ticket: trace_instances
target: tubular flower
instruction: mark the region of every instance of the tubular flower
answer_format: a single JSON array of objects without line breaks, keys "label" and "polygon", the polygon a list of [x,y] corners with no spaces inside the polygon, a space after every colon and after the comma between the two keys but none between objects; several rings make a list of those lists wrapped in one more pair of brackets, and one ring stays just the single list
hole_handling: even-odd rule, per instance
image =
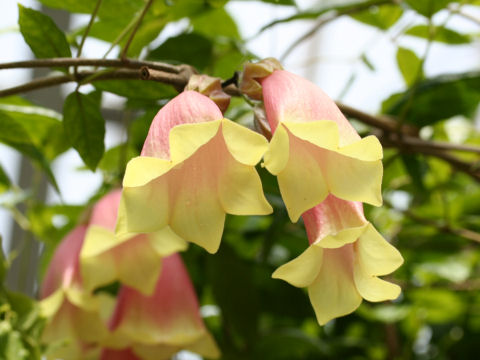
[{"label": "tubular flower", "polygon": [[330,194],[322,203],[304,213],[303,217],[310,245],[301,255],[279,268],[274,273],[272,277],[282,279],[297,287],[307,287],[310,300],[314,308],[318,322],[322,325],[334,318],[351,313],[359,306],[363,298],[369,301],[375,302],[393,299],[397,298],[401,291],[398,286],[377,277],[389,274],[398,268],[403,262],[401,255],[395,248],[386,241],[364,217],[362,204],[339,199]]},{"label": "tubular flower", "polygon": [[186,250],[187,243],[166,227],[156,232],[148,234],[124,234],[115,238],[114,232],[121,195],[121,190],[114,190],[99,200],[93,209],[84,244],[80,256],[84,287],[90,291],[100,286],[106,285],[117,280],[146,294],[152,294],[160,273],[162,264],[162,258],[178,251]]},{"label": "tubular flower", "polygon": [[260,135],[224,118],[216,105],[208,97],[192,91],[185,91],[165,105],[154,118],[140,157],[134,158],[128,163],[123,183],[124,188],[121,200],[116,231],[120,237],[127,233],[147,233],[154,232],[167,228],[166,231],[203,247],[211,253],[215,253],[219,247],[226,213],[237,215],[260,215],[272,213],[272,209],[264,197],[260,179],[254,167],[260,160],[268,145],[266,139]]},{"label": "tubular flower", "polygon": [[376,137],[370,135],[362,140],[332,100],[315,85],[305,79],[283,70],[276,70],[260,79],[266,115],[272,131],[273,135],[264,158],[264,165],[273,174],[277,176],[281,193],[291,220],[295,223],[302,213],[323,201],[329,193],[344,200],[365,202],[377,206],[381,205],[382,153],[381,145]]},{"label": "tubular flower", "polygon": [[146,296],[129,287],[122,287],[118,296],[118,301],[110,324],[113,334],[108,346],[113,349],[129,348],[139,358],[145,360],[158,360],[169,359],[174,354],[181,350],[188,350],[210,358],[218,358],[220,354],[215,342],[206,329],[200,316],[198,300],[186,269],[179,254],[173,254],[163,260],[163,268],[154,292],[151,296]]},{"label": "tubular flower", "polygon": [[80,225],[67,235],[57,249],[51,261],[40,290],[41,301],[40,306],[43,315],[49,319],[42,335],[45,342],[50,343],[65,340],[63,346],[53,347],[53,351],[47,354],[47,358],[78,359],[88,359],[96,356],[96,344],[106,338],[109,332],[104,319],[109,315],[102,315],[112,303],[111,299],[100,295],[94,296],[84,292],[79,267],[79,255],[84,239],[87,227],[86,225]]}]

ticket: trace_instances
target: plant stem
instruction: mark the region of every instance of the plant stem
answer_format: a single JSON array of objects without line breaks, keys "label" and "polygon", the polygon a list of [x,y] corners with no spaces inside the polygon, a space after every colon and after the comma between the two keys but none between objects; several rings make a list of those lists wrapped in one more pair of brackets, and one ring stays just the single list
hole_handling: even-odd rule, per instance
[{"label": "plant stem", "polygon": [[122,50],[120,58],[122,59],[126,59],[128,50],[138,30],[143,19],[153,2],[153,0],[148,0],[136,22],[132,31],[127,41],[127,42]]}]

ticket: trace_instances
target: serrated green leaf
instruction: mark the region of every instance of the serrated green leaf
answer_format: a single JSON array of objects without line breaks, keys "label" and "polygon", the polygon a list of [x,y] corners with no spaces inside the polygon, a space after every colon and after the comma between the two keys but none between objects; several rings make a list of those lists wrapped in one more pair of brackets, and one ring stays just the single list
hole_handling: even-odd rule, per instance
[{"label": "serrated green leaf", "polygon": [[150,52],[149,59],[174,63],[187,63],[193,66],[199,70],[203,70],[211,62],[213,53],[213,44],[208,38],[196,33],[190,33],[186,34],[182,34],[168,39],[158,47]]},{"label": "serrated green leaf", "polygon": [[399,46],[396,56],[398,67],[405,81],[408,86],[412,85],[417,79],[421,80],[424,78],[422,66],[422,62],[412,50],[400,47]]},{"label": "serrated green leaf", "polygon": [[[471,42],[472,38],[467,35],[461,34],[453,30],[449,29],[445,27],[437,26],[439,27],[434,27],[432,40],[445,43],[452,45],[456,45],[467,44]],[[430,39],[430,30],[428,26],[424,25],[418,25],[413,27],[412,27],[405,32],[405,34],[426,39]]]},{"label": "serrated green leaf", "polygon": [[356,14],[352,15],[352,18],[363,23],[376,27],[383,30],[386,30],[396,23],[403,13],[403,10],[401,6],[394,4],[387,4],[376,7],[372,7]]},{"label": "serrated green leaf", "polygon": [[64,34],[56,25],[50,17],[40,12],[30,8],[25,7],[19,4],[19,21],[20,30],[25,40],[37,58],[66,57],[71,57],[71,53],[69,45]]},{"label": "serrated green leaf", "polygon": [[414,10],[420,14],[425,16],[430,17],[437,12],[447,7],[447,5],[453,0],[406,0],[405,2]]},{"label": "serrated green leaf", "polygon": [[105,121],[102,116],[97,101],[91,95],[87,95],[77,92],[73,92],[66,98],[63,110],[64,126],[65,132],[72,146],[77,150],[85,164],[93,171],[94,171],[104,152]]}]

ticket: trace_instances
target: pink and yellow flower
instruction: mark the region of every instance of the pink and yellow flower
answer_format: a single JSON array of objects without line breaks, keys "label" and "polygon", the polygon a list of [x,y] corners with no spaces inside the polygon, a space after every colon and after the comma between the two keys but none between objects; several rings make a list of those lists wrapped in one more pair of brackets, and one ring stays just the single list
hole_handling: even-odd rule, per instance
[{"label": "pink and yellow flower", "polygon": [[264,197],[260,179],[254,167],[259,162],[268,145],[264,137],[229,120],[223,118],[221,111],[208,97],[192,91],[185,91],[165,105],[154,118],[140,157],[134,158],[128,163],[123,183],[124,188],[120,205],[117,235],[122,236],[129,233],[146,233],[165,231],[201,246],[211,253],[215,253],[219,247],[226,213],[237,215],[259,215],[272,213],[272,209]]},{"label": "pink and yellow flower", "polygon": [[146,294],[152,294],[161,271],[163,257],[186,249],[187,243],[166,227],[156,232],[145,234],[131,234],[127,233],[116,237],[114,233],[121,196],[121,190],[114,190],[99,200],[93,209],[84,244],[80,254],[83,283],[86,290],[91,291],[98,287],[117,281],[134,288]]},{"label": "pink and yellow flower", "polygon": [[362,298],[374,302],[389,300],[397,298],[401,291],[399,286],[383,280],[377,277],[389,274],[398,268],[403,262],[401,255],[395,248],[386,241],[364,217],[362,203],[342,200],[332,195],[328,195],[322,203],[304,213],[303,217],[310,245],[301,255],[279,268],[274,273],[272,277],[282,279],[297,287],[307,287],[310,300],[314,308],[318,322],[322,325],[334,318],[351,313],[360,305]]},{"label": "pink and yellow flower", "polygon": [[129,287],[123,287],[120,291],[116,308],[111,321],[111,328],[113,335],[108,345],[113,349],[127,348],[134,355],[143,360],[157,360],[170,359],[172,355],[181,350],[188,350],[210,358],[218,358],[220,353],[214,340],[205,327],[199,312],[199,304],[187,271],[179,254],[173,254],[163,260],[163,268],[153,294],[146,296]]},{"label": "pink and yellow flower", "polygon": [[41,301],[40,306],[42,314],[48,319],[42,337],[46,343],[58,342],[47,355],[47,359],[84,359],[95,358],[98,354],[98,343],[108,337],[108,329],[105,321],[108,316],[109,308],[112,304],[112,300],[104,295],[94,296],[85,292],[83,288],[79,265],[79,256],[87,228],[87,225],[80,225],[67,235],[58,247],[51,261],[40,290]]},{"label": "pink and yellow flower", "polygon": [[273,174],[277,176],[281,193],[291,220],[295,223],[302,213],[322,202],[329,193],[344,200],[365,202],[376,206],[381,205],[382,149],[377,137],[371,136],[361,139],[357,133],[331,99],[315,85],[305,79],[283,70],[277,70],[270,65],[267,70],[271,74],[265,74],[265,66],[261,64],[248,64],[246,70],[250,67],[260,67],[263,71],[257,79],[261,87],[266,115],[273,135],[264,158],[264,165]]}]

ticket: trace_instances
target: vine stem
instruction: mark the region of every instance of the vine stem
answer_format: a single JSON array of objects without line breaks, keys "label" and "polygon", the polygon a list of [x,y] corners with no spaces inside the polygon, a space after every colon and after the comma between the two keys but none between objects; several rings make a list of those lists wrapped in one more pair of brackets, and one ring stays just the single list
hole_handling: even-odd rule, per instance
[{"label": "vine stem", "polygon": [[[70,58],[52,58],[6,63],[0,64],[0,69],[47,67],[90,66],[104,67],[100,70],[86,70],[73,74],[65,74],[40,78],[18,86],[0,90],[0,97],[8,96],[70,82],[76,82],[80,84],[84,84],[102,80],[119,79],[142,79],[148,81],[156,81],[174,86],[177,91],[181,91],[187,83],[190,77],[195,71],[191,66],[185,65],[176,66],[159,62],[145,61],[130,59],[92,59]],[[480,182],[480,167],[473,163],[467,162],[451,154],[450,151],[465,152],[480,154],[480,147],[425,140],[418,137],[418,129],[407,124],[402,126],[399,134],[398,121],[389,116],[368,114],[350,106],[337,102],[337,105],[345,115],[382,131],[379,138],[384,146],[396,148],[403,152],[417,153],[436,157],[450,164],[450,166],[469,175]],[[237,87],[229,83],[224,90],[232,96],[242,96]]]}]

